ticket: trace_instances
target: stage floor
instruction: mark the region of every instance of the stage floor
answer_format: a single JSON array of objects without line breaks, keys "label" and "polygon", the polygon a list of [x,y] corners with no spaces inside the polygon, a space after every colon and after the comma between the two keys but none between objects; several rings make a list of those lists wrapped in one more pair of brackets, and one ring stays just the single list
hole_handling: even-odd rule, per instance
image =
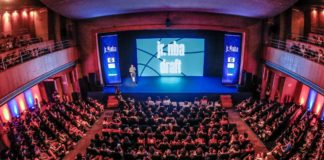
[{"label": "stage floor", "polygon": [[[225,94],[233,94],[238,93],[236,86],[224,86],[221,82],[221,78],[211,77],[140,77],[137,84],[132,83],[130,78],[126,78],[120,86],[121,92],[126,94],[141,93],[182,93],[180,94],[189,93],[202,93]],[[107,94],[114,93],[114,86],[107,86],[103,88],[103,92]]]}]

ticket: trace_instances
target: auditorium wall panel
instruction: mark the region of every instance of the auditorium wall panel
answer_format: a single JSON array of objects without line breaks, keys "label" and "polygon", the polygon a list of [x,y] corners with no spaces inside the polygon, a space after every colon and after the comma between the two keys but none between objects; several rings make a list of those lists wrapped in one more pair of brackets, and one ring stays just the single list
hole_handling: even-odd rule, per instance
[{"label": "auditorium wall panel", "polygon": [[3,104],[5,105],[1,106],[0,110],[0,114],[2,122],[6,122],[11,121],[11,115],[7,104]]},{"label": "auditorium wall panel", "polygon": [[314,106],[317,95],[317,92],[315,91],[316,90],[310,89],[307,99],[307,109],[308,111],[312,111]]},{"label": "auditorium wall panel", "polygon": [[43,82],[42,82],[38,84],[40,92],[40,95],[44,101],[48,102],[49,100],[47,96],[45,87]]},{"label": "auditorium wall panel", "polygon": [[318,94],[316,100],[315,104],[313,108],[313,110],[316,115],[320,115],[321,111],[323,110],[324,100],[324,96],[320,94]]},{"label": "auditorium wall panel", "polygon": [[267,47],[265,57],[266,61],[268,61],[275,64],[280,66],[287,70],[304,78],[319,86],[320,88],[324,88],[324,73],[324,67],[320,64],[313,61],[307,59],[298,55],[293,54],[285,51],[270,47]]},{"label": "auditorium wall panel", "polygon": [[20,112],[24,112],[27,108],[27,106],[24,95],[23,93],[22,93],[18,95],[15,99],[18,104]]},{"label": "auditorium wall panel", "polygon": [[308,98],[308,96],[310,89],[308,86],[304,85],[303,84],[301,91],[299,99],[299,104],[305,106]]},{"label": "auditorium wall panel", "polygon": [[24,94],[25,100],[27,104],[28,109],[33,109],[34,108],[34,104],[35,104],[33,96],[32,91],[33,90],[29,89],[25,91]]},{"label": "auditorium wall panel", "polygon": [[35,17],[34,19],[36,28],[35,26],[35,32],[37,37],[41,37],[42,39],[46,41],[49,37],[48,36],[48,13],[47,9],[43,9],[38,12],[35,12]]},{"label": "auditorium wall panel", "polygon": [[288,76],[286,76],[285,79],[284,87],[281,94],[282,95],[281,98],[281,102],[284,102],[286,100],[292,100],[292,97],[294,97],[294,95],[297,83],[297,80],[294,79]]},{"label": "auditorium wall panel", "polygon": [[39,87],[40,86],[36,85],[31,88],[31,89],[34,100],[36,100],[37,98],[39,104],[42,100],[43,100],[40,92]]},{"label": "auditorium wall panel", "polygon": [[271,91],[270,92],[270,99],[274,100],[276,95],[277,93],[278,95],[278,90],[277,90],[279,83],[280,75],[276,74],[275,73],[274,78],[270,87]]},{"label": "auditorium wall panel", "polygon": [[16,118],[20,117],[21,110],[20,112],[19,107],[17,100],[16,99],[12,99],[6,104],[8,104],[11,115],[11,116]]},{"label": "auditorium wall panel", "polygon": [[37,78],[44,74],[45,74],[65,64],[67,64],[71,62],[75,62],[78,58],[78,53],[76,48],[71,47],[71,48],[66,49],[53,53],[39,57],[40,58],[33,59],[29,61],[10,68],[0,73],[0,90],[1,90],[0,94],[0,98],[2,98],[20,87]]},{"label": "auditorium wall panel", "polygon": [[[82,71],[84,75],[94,72],[99,75],[97,48],[97,34],[101,33],[136,30],[159,30],[163,29],[170,30],[176,30],[181,29],[186,30],[190,29],[201,30],[214,30],[230,32],[237,32],[242,33],[245,40],[244,53],[245,51],[243,70],[254,74],[258,73],[258,61],[260,58],[262,46],[261,47],[262,37],[262,20],[227,15],[193,12],[154,12],[150,13],[141,13],[120,15],[84,20],[77,21],[78,30],[78,43],[80,48]],[[165,22],[168,15],[171,22],[171,27],[166,27]],[[122,47],[121,43],[118,47]],[[129,58],[127,57],[119,57],[122,58]]]}]

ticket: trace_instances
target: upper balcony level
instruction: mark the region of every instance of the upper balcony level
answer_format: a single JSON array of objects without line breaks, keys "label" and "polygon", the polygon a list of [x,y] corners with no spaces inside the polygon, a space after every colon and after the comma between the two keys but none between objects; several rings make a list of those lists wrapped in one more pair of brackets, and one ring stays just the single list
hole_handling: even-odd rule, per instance
[{"label": "upper balcony level", "polygon": [[37,49],[39,50],[25,50],[14,56],[6,59],[2,59],[0,63],[2,70],[0,73],[0,104],[8,100],[13,96],[23,91],[27,88],[32,86],[49,77],[59,72],[75,65],[78,58],[78,52],[76,48],[68,41],[63,41],[48,45]]},{"label": "upper balcony level", "polygon": [[[271,40],[269,44],[266,48],[264,57],[265,61],[265,64],[271,67],[281,71],[302,82],[310,86],[315,89],[320,93],[324,94],[324,59],[323,55],[317,54],[311,51],[301,51],[297,46],[291,45],[289,40],[286,42],[275,40]],[[323,48],[318,48],[321,49]]]}]

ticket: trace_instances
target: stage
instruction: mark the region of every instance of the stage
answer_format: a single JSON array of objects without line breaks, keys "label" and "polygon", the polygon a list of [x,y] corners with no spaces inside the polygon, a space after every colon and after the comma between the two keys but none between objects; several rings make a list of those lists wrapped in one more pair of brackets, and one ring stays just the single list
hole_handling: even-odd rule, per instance
[{"label": "stage", "polygon": [[[207,93],[226,94],[237,93],[237,89],[236,86],[226,86],[222,84],[220,78],[210,77],[139,77],[136,84],[132,82],[130,78],[123,79],[123,84],[119,85],[122,93],[182,93],[180,94],[187,93]],[[106,86],[103,90],[104,93],[114,93],[114,87]]]},{"label": "stage", "polygon": [[[209,98],[218,99],[219,95],[226,94],[232,95],[234,101],[241,100],[250,96],[251,94],[248,92],[238,92],[237,86],[226,86],[221,83],[221,78],[213,77],[139,77],[136,84],[133,83],[130,78],[124,78],[122,84],[118,85],[123,95],[127,96],[131,96],[140,99],[145,99],[149,96],[153,97],[160,96],[168,96],[178,100],[193,100],[194,97],[208,96]],[[102,92],[90,92],[87,94],[91,97],[101,98],[105,100],[107,95],[115,94],[115,90],[114,86],[104,86]],[[101,96],[106,95],[103,97]]]}]

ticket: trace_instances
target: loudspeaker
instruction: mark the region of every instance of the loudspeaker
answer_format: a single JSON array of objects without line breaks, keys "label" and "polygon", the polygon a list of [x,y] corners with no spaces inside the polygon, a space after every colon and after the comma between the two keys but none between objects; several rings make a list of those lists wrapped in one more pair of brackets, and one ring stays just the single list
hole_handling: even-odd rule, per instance
[{"label": "loudspeaker", "polygon": [[168,17],[165,21],[165,25],[166,27],[170,27],[171,25],[171,21]]},{"label": "loudspeaker", "polygon": [[246,72],[245,85],[246,88],[249,89],[252,87],[253,83],[253,77],[252,73]]},{"label": "loudspeaker", "polygon": [[83,77],[79,79],[78,79],[80,91],[82,99],[86,99],[87,97],[87,93],[89,90],[89,85],[88,78],[89,77],[85,76]]},{"label": "loudspeaker", "polygon": [[252,73],[246,72],[244,71],[242,75],[241,84],[241,85],[237,87],[238,89],[238,91],[251,91],[251,90],[253,87],[253,79],[254,81]]},{"label": "loudspeaker", "polygon": [[75,101],[79,100],[80,97],[78,96],[80,96],[79,93],[75,92],[72,92],[72,100]]},{"label": "loudspeaker", "polygon": [[97,78],[96,73],[90,73],[88,74],[89,80],[89,90],[91,91],[95,91],[96,90],[97,82]]},{"label": "loudspeaker", "polygon": [[101,87],[100,82],[97,78],[97,74],[95,73],[89,73],[89,91],[102,91],[102,85]]}]

